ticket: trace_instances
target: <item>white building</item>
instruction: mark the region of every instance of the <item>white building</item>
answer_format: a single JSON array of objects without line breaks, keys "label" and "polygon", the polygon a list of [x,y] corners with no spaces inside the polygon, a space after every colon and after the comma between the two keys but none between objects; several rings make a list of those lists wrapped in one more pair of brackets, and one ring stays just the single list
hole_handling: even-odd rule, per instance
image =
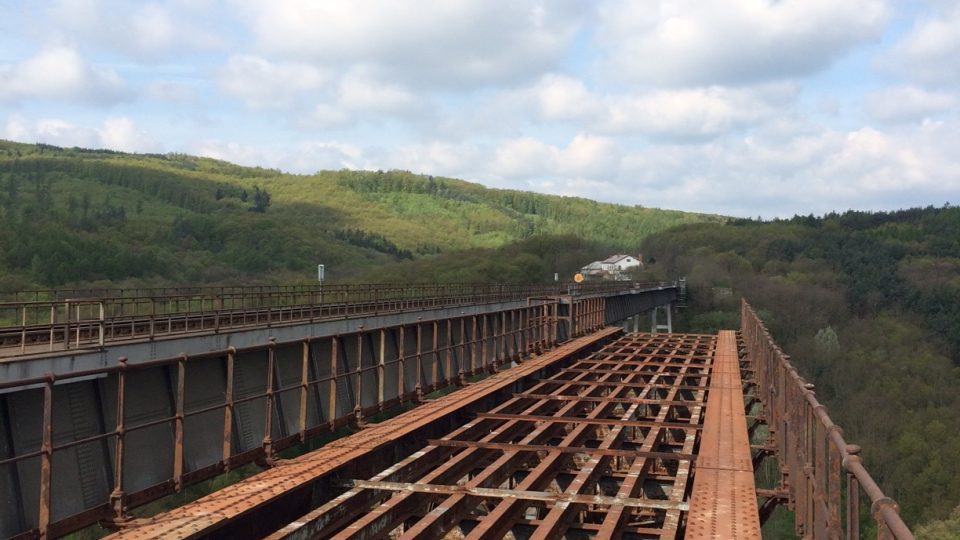
[{"label": "white building", "polygon": [[634,268],[642,268],[643,264],[639,257],[636,258],[632,256],[623,254],[617,254],[600,261],[595,261],[585,266],[581,269],[581,273],[586,276],[597,278],[610,279],[620,279],[625,278],[624,274]]},{"label": "white building", "polygon": [[605,270],[612,272],[622,272],[627,271],[633,268],[642,268],[642,263],[640,260],[629,255],[620,254],[616,254],[602,261],[600,261]]}]

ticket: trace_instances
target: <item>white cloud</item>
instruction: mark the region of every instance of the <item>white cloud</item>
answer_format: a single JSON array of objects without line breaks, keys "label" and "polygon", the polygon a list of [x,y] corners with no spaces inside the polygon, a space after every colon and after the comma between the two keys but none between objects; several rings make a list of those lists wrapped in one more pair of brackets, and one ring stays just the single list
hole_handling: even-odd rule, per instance
[{"label": "white cloud", "polygon": [[818,213],[850,209],[890,209],[955,201],[960,193],[960,145],[955,136],[960,124],[944,122],[905,125],[883,132],[867,128],[845,131],[832,130],[805,123],[777,122],[746,138],[727,137],[696,144],[652,144],[626,149],[613,139],[580,134],[563,145],[552,145],[531,137],[508,139],[493,145],[431,143],[427,145],[407,145],[385,157],[364,151],[365,161],[373,168],[404,168],[419,172],[456,176],[493,186],[526,189],[625,203],[744,216],[787,217],[796,213]]},{"label": "white cloud", "polygon": [[923,18],[916,22],[912,29],[891,48],[878,62],[880,66],[906,77],[915,82],[931,85],[953,85],[960,84],[960,5],[955,2],[945,4],[938,13]]},{"label": "white cloud", "polygon": [[99,141],[96,130],[78,126],[64,120],[54,118],[30,120],[18,115],[13,115],[8,118],[4,127],[4,138],[25,143],[44,143],[65,146],[93,147],[98,145]]},{"label": "white cloud", "polygon": [[182,105],[191,103],[196,99],[197,94],[193,86],[185,83],[174,81],[156,81],[148,84],[145,88],[143,93],[145,97],[157,101],[165,102]]},{"label": "white cloud", "polygon": [[508,140],[501,143],[494,152],[493,158],[486,167],[488,172],[501,177],[528,181],[554,177],[603,179],[616,176],[620,165],[621,151],[616,142],[609,138],[584,134],[576,134],[565,147],[547,144],[539,140],[527,137]]},{"label": "white cloud", "polygon": [[102,127],[98,131],[102,146],[114,150],[129,152],[146,152],[156,150],[158,145],[149,137],[145,131],[138,128],[131,119],[124,117],[112,117],[105,120]]},{"label": "white cloud", "polygon": [[66,41],[100,46],[116,53],[143,61],[153,61],[171,56],[180,52],[196,50],[203,51],[221,48],[226,40],[215,31],[223,17],[216,15],[212,5],[205,6],[199,2],[187,6],[185,2],[156,2],[144,3],[119,0],[59,0],[50,7],[44,22],[49,27],[48,31]]},{"label": "white cloud", "polygon": [[312,107],[297,115],[293,122],[296,127],[305,130],[343,127],[349,125],[351,120],[351,115],[343,109],[329,103],[320,103]]},{"label": "white cloud", "polygon": [[952,135],[960,127],[957,123],[929,122],[918,125],[909,125],[884,131],[862,128],[844,132],[820,128],[808,129],[798,126],[793,136],[783,133],[738,139],[729,138],[702,145],[646,148],[625,161],[623,177],[630,177],[632,171],[657,179],[643,184],[643,190],[661,206],[717,212],[735,215],[773,217],[851,209],[890,209],[955,201],[960,193],[960,146]]},{"label": "white cloud", "polygon": [[749,88],[712,87],[639,91],[631,93],[592,93],[580,79],[550,74],[546,76],[531,88],[514,97],[519,101],[532,100],[541,119],[554,122],[568,122],[580,128],[604,134],[619,135],[640,135],[678,140],[696,140],[724,135],[734,130],[759,123],[774,117],[791,107],[799,94],[795,85],[783,83],[762,85]]},{"label": "white cloud", "polygon": [[217,82],[221,91],[230,96],[240,99],[250,108],[281,109],[296,105],[322,89],[329,79],[329,75],[311,65],[300,62],[273,62],[258,56],[246,55],[235,55],[230,57],[226,65],[217,70]]},{"label": "white cloud", "polygon": [[415,95],[400,85],[380,82],[359,73],[349,73],[340,80],[338,91],[338,101],[340,106],[351,111],[374,112],[407,112],[418,108],[418,101]]},{"label": "white cloud", "polygon": [[509,2],[428,0],[412,4],[387,0],[360,2],[341,0],[314,2],[310,0],[237,0],[238,11],[255,33],[259,47],[267,54],[313,61],[326,66],[362,66],[390,79],[413,85],[430,85],[442,87],[491,84],[536,77],[554,67],[564,54],[581,21],[583,6],[571,0],[520,0]]},{"label": "white cloud", "polygon": [[706,88],[660,91],[634,96],[617,98],[611,102],[608,117],[602,122],[608,132],[623,133],[646,133],[650,135],[680,139],[718,136],[743,126],[772,116],[773,111],[770,106],[751,92],[733,90],[717,87]]},{"label": "white cloud", "polygon": [[129,94],[125,83],[115,71],[90,65],[74,50],[66,47],[55,47],[42,50],[34,56],[15,64],[0,65],[0,102],[14,102],[37,98],[50,99],[93,104],[109,104],[126,99]]},{"label": "white cloud", "polygon": [[909,122],[937,116],[955,109],[958,101],[955,95],[943,92],[931,92],[915,86],[901,86],[882,89],[865,97],[865,110],[870,117],[880,122],[889,123]]},{"label": "white cloud", "polygon": [[684,85],[741,84],[805,76],[821,70],[856,46],[879,37],[889,11],[884,0],[659,0],[616,0],[602,6],[597,36],[608,55],[607,68],[614,78],[654,85]]},{"label": "white cloud", "polygon": [[492,172],[502,177],[513,179],[528,179],[552,175],[557,166],[561,150],[534,138],[524,137],[503,142],[496,151],[492,164]]},{"label": "white cloud", "polygon": [[582,177],[598,179],[609,178],[616,176],[620,165],[621,155],[621,149],[615,141],[609,138],[578,133],[560,153],[557,163],[558,173],[564,176],[573,177]]},{"label": "white cloud", "polygon": [[97,127],[80,125],[58,118],[43,118],[32,120],[19,115],[10,115],[4,127],[3,138],[28,143],[45,143],[66,147],[99,148],[130,152],[145,152],[158,151],[159,145],[143,130],[137,127],[131,119],[124,117],[108,117]]},{"label": "white cloud", "polygon": [[533,89],[541,116],[547,121],[584,120],[593,117],[602,112],[604,107],[599,97],[589,90],[583,82],[579,79],[568,76],[553,74],[548,74],[541,79]]}]

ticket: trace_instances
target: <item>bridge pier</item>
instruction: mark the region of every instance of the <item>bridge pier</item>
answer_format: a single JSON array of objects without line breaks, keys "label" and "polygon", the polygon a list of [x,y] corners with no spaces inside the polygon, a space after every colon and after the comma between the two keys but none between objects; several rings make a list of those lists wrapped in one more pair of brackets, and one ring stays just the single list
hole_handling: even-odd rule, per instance
[{"label": "bridge pier", "polygon": [[[661,331],[664,331],[668,333],[672,333],[672,303],[668,303],[662,306],[657,306],[652,309],[651,314],[651,333],[655,334]],[[666,324],[660,324],[658,315],[661,309],[665,310],[666,318]]]}]

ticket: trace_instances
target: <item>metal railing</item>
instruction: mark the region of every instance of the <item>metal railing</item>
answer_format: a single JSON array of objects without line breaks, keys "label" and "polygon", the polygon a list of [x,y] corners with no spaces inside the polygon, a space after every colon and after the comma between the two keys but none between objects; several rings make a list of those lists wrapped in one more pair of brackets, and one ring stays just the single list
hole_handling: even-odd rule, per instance
[{"label": "metal railing", "polygon": [[861,489],[871,505],[870,512],[876,522],[878,538],[904,540],[915,538],[899,514],[899,507],[894,500],[886,496],[862,464],[859,446],[848,444],[844,438],[842,429],[831,420],[822,404],[817,400],[813,385],[802,378],[788,356],[775,343],[769,332],[748,303],[743,299],[741,309],[741,329],[748,360],[753,369],[765,420],[775,444],[782,485],[787,489],[790,505],[795,511],[796,532],[805,538],[836,538],[859,539]]},{"label": "metal railing", "polygon": [[[107,341],[126,339],[148,339],[184,333],[226,330],[288,323],[435,308],[526,300],[532,298],[564,295],[583,296],[609,294],[629,290],[670,287],[673,283],[594,282],[573,285],[561,284],[537,285],[474,284],[353,285],[197,288],[190,290],[152,289],[119,289],[108,291],[112,296],[23,300],[0,303],[0,353],[22,354],[91,346],[104,346]],[[59,297],[66,291],[31,291],[23,295],[30,298]]]},{"label": "metal railing", "polygon": [[0,301],[11,302],[61,301],[66,299],[99,298],[109,297],[114,298],[158,297],[169,296],[199,296],[250,293],[293,293],[314,290],[320,285],[310,284],[308,285],[247,285],[225,286],[180,286],[158,287],[96,288],[91,287],[83,288],[41,289],[0,292]]}]

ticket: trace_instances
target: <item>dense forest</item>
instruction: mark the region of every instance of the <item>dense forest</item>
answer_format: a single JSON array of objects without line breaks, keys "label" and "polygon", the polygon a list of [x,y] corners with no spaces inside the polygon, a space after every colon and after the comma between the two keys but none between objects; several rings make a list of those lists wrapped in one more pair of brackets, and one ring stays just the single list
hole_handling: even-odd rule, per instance
[{"label": "dense forest", "polygon": [[960,208],[945,206],[885,213],[850,212],[769,222],[736,220],[722,227],[708,224],[683,226],[646,238],[643,250],[656,258],[659,273],[689,277],[692,304],[684,314],[685,328],[700,331],[738,327],[738,299],[745,296],[761,314],[780,344],[792,357],[850,441],[863,446],[866,465],[891,497],[896,498],[909,525],[921,526],[922,538],[960,538],[960,436],[960,259]]},{"label": "dense forest", "polygon": [[[517,242],[566,242],[573,235],[591,255],[617,251],[635,252],[644,236],[683,223],[724,220],[720,217],[602,203],[582,199],[485,188],[477,184],[401,171],[323,171],[313,175],[292,175],[179,154],[143,155],[0,142],[0,291],[82,284],[252,283],[305,281],[313,279],[316,263],[326,264],[328,279],[387,279],[381,267],[400,261],[418,261],[420,270],[404,277],[413,280],[433,279],[431,259],[440,255],[484,248],[501,248]],[[477,271],[449,275],[449,279],[476,280],[508,275],[514,282],[551,280],[554,272],[570,273],[583,263],[572,253],[561,268],[551,260],[540,260],[540,266],[504,260],[491,261],[489,266],[516,267],[505,273]]]}]

